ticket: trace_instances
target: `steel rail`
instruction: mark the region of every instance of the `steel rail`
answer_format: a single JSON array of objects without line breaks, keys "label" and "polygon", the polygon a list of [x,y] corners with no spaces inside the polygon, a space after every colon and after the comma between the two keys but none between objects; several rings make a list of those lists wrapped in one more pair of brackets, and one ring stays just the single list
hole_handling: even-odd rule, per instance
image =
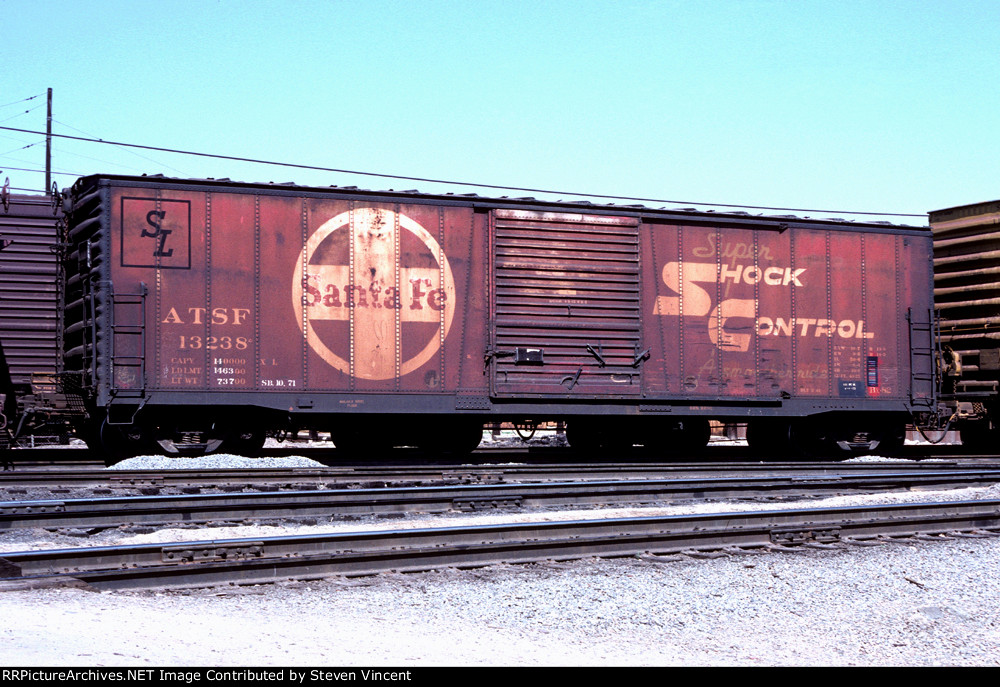
[{"label": "steel rail", "polygon": [[334,517],[352,515],[379,515],[415,512],[434,513],[588,505],[617,506],[714,499],[744,499],[801,496],[813,497],[905,489],[951,488],[1000,483],[1000,471],[972,471],[902,472],[871,475],[851,474],[832,476],[753,477],[731,478],[530,483],[493,485],[436,486],[395,488],[319,490],[260,493],[96,498],[0,502],[0,530],[23,528],[117,527],[127,525],[195,524],[222,521],[243,521],[281,518]]},{"label": "steel rail", "polygon": [[562,505],[629,505],[694,500],[836,495],[861,492],[869,493],[904,488],[915,489],[952,488],[1000,482],[1000,471],[951,471],[926,474],[908,472],[873,475],[843,475],[830,477],[732,478],[664,480],[598,481],[590,482],[361,489],[210,495],[157,496],[9,502],[0,503],[0,530],[22,527],[106,527],[133,524],[202,523],[214,521],[319,516],[369,515],[410,512],[434,513],[505,508],[538,508]]},{"label": "steel rail", "polygon": [[[266,485],[278,488],[300,488],[304,485],[346,486],[374,486],[435,483],[440,484],[469,484],[580,479],[663,479],[680,477],[739,476],[751,472],[759,475],[782,476],[809,474],[876,473],[897,472],[903,467],[897,462],[875,463],[770,463],[748,462],[706,463],[633,463],[602,463],[450,465],[418,465],[346,466],[331,468],[165,469],[151,470],[37,470],[0,472],[0,489],[35,487],[136,489],[173,487],[190,488]],[[952,461],[905,464],[908,471],[962,470],[973,464]],[[1000,462],[995,460],[986,464],[976,463],[975,469],[1000,469]]]},{"label": "steel rail", "polygon": [[225,583],[254,584],[286,579],[314,579],[342,575],[369,575],[389,570],[408,571],[585,558],[696,553],[725,550],[764,550],[812,544],[821,545],[920,535],[946,535],[957,532],[994,536],[1000,529],[1000,500],[969,502],[947,502],[677,516],[536,523],[207,541],[8,553],[0,557],[1,586],[55,584],[78,579],[98,589],[208,586]]}]

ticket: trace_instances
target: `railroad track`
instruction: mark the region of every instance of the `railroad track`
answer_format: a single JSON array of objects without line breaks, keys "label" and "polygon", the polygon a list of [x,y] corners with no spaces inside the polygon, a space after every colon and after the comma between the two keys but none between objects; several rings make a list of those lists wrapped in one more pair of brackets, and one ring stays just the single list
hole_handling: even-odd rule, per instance
[{"label": "railroad track", "polygon": [[476,567],[500,563],[520,563],[593,557],[662,556],[674,554],[707,555],[717,552],[746,552],[875,543],[906,537],[933,539],[955,536],[996,536],[1000,531],[1000,500],[889,505],[559,522],[530,523],[412,530],[223,540],[8,553],[0,558],[1,586],[8,588],[85,583],[99,589],[209,586],[219,584],[254,584],[286,579],[314,579],[343,575],[367,575],[389,570],[417,571],[448,567]]},{"label": "railroad track", "polygon": [[1000,482],[1000,470],[894,471],[835,475],[810,475],[592,481],[408,487],[401,488],[308,490],[302,491],[70,499],[0,502],[0,529],[35,528],[109,528],[113,527],[253,521],[295,518],[320,518],[407,513],[437,513],[589,506],[626,506],[675,503],[696,500],[754,500],[833,496],[899,490],[928,490],[988,485]]},{"label": "railroad track", "polygon": [[0,472],[0,492],[17,501],[32,488],[47,489],[55,495],[68,494],[76,490],[104,490],[107,494],[128,490],[153,495],[169,489],[198,494],[203,489],[233,491],[247,489],[293,490],[315,488],[360,488],[392,486],[475,484],[584,480],[693,478],[698,477],[738,477],[748,474],[777,477],[810,475],[877,474],[901,472],[933,472],[965,469],[998,470],[1000,465],[996,460],[974,462],[952,460],[932,463],[800,463],[588,463],[532,464],[516,463],[513,456],[504,454],[497,463],[486,465],[348,465],[332,468],[173,469],[153,470],[57,469],[53,468]]}]

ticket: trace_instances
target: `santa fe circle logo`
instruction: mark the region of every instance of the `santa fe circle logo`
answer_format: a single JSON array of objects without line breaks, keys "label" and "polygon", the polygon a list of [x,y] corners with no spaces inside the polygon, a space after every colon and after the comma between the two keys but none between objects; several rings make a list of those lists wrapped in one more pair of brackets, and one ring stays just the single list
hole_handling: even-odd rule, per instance
[{"label": "santa fe circle logo", "polygon": [[[405,215],[379,208],[361,208],[341,213],[324,223],[309,238],[297,261],[292,277],[293,303],[296,317],[311,349],[332,367],[357,378],[375,380],[392,379],[412,372],[431,359],[441,346],[451,327],[455,308],[455,285],[449,262],[437,240],[417,222]],[[401,359],[404,348],[405,323],[437,323],[437,331],[419,351],[406,360]],[[317,329],[320,323],[329,324],[339,322],[349,325],[349,351],[335,352]],[[424,264],[401,246],[406,238],[405,231],[420,241]],[[340,259],[324,260],[322,254],[333,243],[340,247]],[[437,267],[427,266],[429,252]]]}]

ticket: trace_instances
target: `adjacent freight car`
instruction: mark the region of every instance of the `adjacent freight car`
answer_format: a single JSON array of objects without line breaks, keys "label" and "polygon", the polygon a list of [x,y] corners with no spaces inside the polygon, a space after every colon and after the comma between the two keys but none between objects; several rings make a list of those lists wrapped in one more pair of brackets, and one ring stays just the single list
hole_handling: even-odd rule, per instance
[{"label": "adjacent freight car", "polygon": [[934,245],[934,291],[936,306],[940,314],[940,342],[942,350],[942,404],[960,432],[963,445],[973,450],[996,449],[1000,435],[1000,282],[1000,200],[943,209],[929,213]]},{"label": "adjacent freight car", "polygon": [[118,457],[145,451],[253,451],[270,434],[302,428],[330,431],[338,449],[353,451],[406,444],[454,452],[476,446],[485,422],[565,421],[572,446],[591,448],[644,445],[659,452],[705,445],[709,418],[747,423],[749,443],[770,452],[891,449],[901,444],[906,424],[914,413],[935,413],[931,235],[927,229],[884,224],[459,195],[100,175],[82,178],[64,196],[65,229],[59,244],[59,392],[86,410],[76,423],[81,437]]},{"label": "adjacent freight car", "polygon": [[59,246],[60,212],[51,197],[9,194],[9,180],[0,191],[0,448],[7,448],[13,436],[27,436],[27,442],[64,443],[83,416],[84,407],[78,394],[62,394],[61,317],[62,311]]}]

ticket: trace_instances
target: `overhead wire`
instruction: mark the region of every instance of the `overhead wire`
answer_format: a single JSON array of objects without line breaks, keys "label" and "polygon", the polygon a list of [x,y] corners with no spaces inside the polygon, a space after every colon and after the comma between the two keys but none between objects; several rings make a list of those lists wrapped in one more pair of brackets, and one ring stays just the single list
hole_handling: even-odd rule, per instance
[{"label": "overhead wire", "polygon": [[45,93],[39,94],[1,105],[0,104],[0,108],[6,107],[29,101],[47,94]]},{"label": "overhead wire", "polygon": [[[151,162],[171,170],[180,174],[184,174],[184,172],[164,163],[161,161],[142,155],[131,150],[125,149],[131,154],[146,161]],[[87,136],[97,138],[93,133],[81,130],[54,118],[53,117],[52,121],[62,126]],[[86,156],[76,154],[80,157],[100,161],[102,161],[96,158],[86,158]],[[126,167],[128,165],[121,165]]]},{"label": "overhead wire", "polygon": [[[45,169],[36,169],[10,166],[6,165],[0,166],[0,171],[6,170],[27,172],[34,173],[45,173]],[[79,177],[86,175],[76,172],[69,172],[65,171],[61,172],[53,170],[51,174],[55,175]]]},{"label": "overhead wire", "polygon": [[[45,169],[33,169],[30,167],[12,167],[9,165],[0,165],[0,171],[9,170],[16,172],[36,172],[40,174],[45,174]],[[51,174],[58,174],[59,176],[72,177],[81,177],[86,175],[79,172],[58,172],[52,169]],[[31,164],[30,161],[24,164]]]},{"label": "overhead wire", "polygon": [[[925,217],[925,214],[911,213],[870,212],[863,211],[819,209],[720,203],[612,195],[481,183],[379,173],[257,159],[251,158],[128,143],[60,134],[51,134],[56,137],[101,144],[241,162],[326,172],[440,184],[445,184],[487,189],[574,196],[584,198],[598,198],[606,200],[621,200],[654,203],[665,203],[711,207],[740,208],[757,210],[878,216]],[[44,135],[45,132],[1,126],[0,130]]]},{"label": "overhead wire", "polygon": [[0,153],[0,156],[5,156],[15,152],[29,148],[40,144],[45,142],[43,141],[37,141],[2,153]]},{"label": "overhead wire", "polygon": [[135,171],[142,171],[137,168],[126,165],[121,163],[113,162],[100,158],[93,157],[70,151],[60,150],[60,154],[78,157],[84,159],[102,163],[108,165],[114,165],[118,167],[121,167]]},{"label": "overhead wire", "polygon": [[13,115],[2,120],[0,122],[6,122],[29,113],[33,111],[38,109],[44,105],[40,104],[36,106],[14,115]]}]

